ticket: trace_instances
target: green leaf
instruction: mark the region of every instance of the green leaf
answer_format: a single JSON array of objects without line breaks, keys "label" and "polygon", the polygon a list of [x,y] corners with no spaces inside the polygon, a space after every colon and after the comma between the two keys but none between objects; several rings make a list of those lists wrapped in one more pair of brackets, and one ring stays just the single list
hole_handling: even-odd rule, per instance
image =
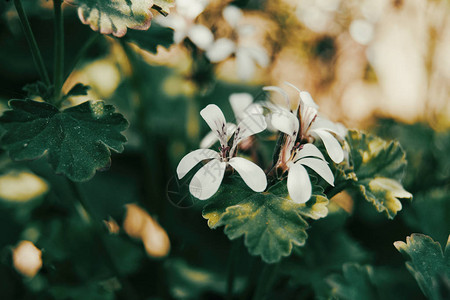
[{"label": "green leaf", "polygon": [[27,92],[27,97],[31,98],[37,96],[42,98],[43,99],[49,99],[53,96],[54,90],[53,86],[50,87],[40,81],[37,81],[37,82],[25,85],[23,88],[24,91]]},{"label": "green leaf", "polygon": [[393,219],[397,213],[403,208],[399,198],[412,199],[412,195],[403,188],[401,182],[407,162],[406,163],[405,154],[398,142],[388,142],[378,137],[360,132],[356,131],[349,131],[347,137],[347,141],[350,147],[351,164],[358,180],[354,184],[365,199],[374,205],[378,212],[385,212],[388,218]]},{"label": "green leaf", "polygon": [[328,201],[319,188],[315,188],[312,199],[305,204],[297,204],[289,199],[285,181],[280,182],[273,186],[266,192],[256,193],[249,189],[237,175],[225,179],[219,191],[209,200],[203,211],[203,217],[208,219],[209,228],[216,228],[220,226],[225,226],[224,233],[232,240],[244,236],[246,246],[252,255],[260,255],[265,262],[272,263],[279,261],[282,257],[290,255],[293,245],[301,246],[305,244],[307,236],[306,230],[309,225],[302,216],[317,219],[324,216],[328,213],[326,206]]},{"label": "green leaf", "polygon": [[0,125],[7,131],[0,140],[2,148],[9,151],[10,157],[17,161],[37,159],[47,153],[49,162],[57,173],[65,174],[72,181],[85,181],[93,177],[97,169],[104,168],[110,164],[110,149],[121,153],[126,139],[120,132],[128,128],[128,123],[122,115],[114,112],[114,107],[106,104],[102,101],[89,101],[61,111],[51,104],[29,100],[11,100],[9,103],[11,110],[5,112],[0,119]]},{"label": "green leaf", "polygon": [[157,24],[153,24],[148,31],[142,31],[130,30],[125,38],[128,41],[135,43],[144,49],[153,53],[157,53],[157,46],[160,45],[168,49],[174,42],[173,37],[174,33],[173,29],[163,27]]},{"label": "green leaf", "polygon": [[336,296],[340,299],[355,300],[363,299],[372,300],[380,299],[377,289],[373,281],[373,270],[371,266],[362,266],[358,264],[350,263],[343,265],[343,275],[333,275],[327,278],[327,282],[332,288],[332,295]]},{"label": "green leaf", "polygon": [[448,283],[450,279],[450,235],[443,253],[440,243],[434,241],[431,237],[421,234],[413,234],[407,238],[405,243],[397,240],[394,244],[398,251],[402,253],[407,260],[406,265],[407,268],[414,277],[419,285],[422,291],[429,299],[436,300],[443,300],[444,298],[440,293],[440,288],[439,283],[442,279]]},{"label": "green leaf", "polygon": [[78,14],[82,23],[90,26],[92,30],[97,31],[103,34],[112,34],[118,37],[124,36],[129,28],[141,30],[146,30],[150,27],[152,16],[151,8],[154,2],[151,0],[118,0],[114,1],[102,0],[66,0],[66,2],[78,6]]}]

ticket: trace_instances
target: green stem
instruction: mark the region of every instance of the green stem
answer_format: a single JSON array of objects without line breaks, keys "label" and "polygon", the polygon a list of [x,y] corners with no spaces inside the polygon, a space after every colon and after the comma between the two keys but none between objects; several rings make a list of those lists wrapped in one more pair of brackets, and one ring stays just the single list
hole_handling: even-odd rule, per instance
[{"label": "green stem", "polygon": [[55,50],[54,73],[54,103],[57,103],[61,97],[62,88],[64,71],[64,39],[63,18],[62,9],[61,11],[62,0],[53,0],[55,19],[54,17],[55,37],[54,39],[55,43]]},{"label": "green stem", "polygon": [[347,188],[349,187],[349,185],[348,181],[343,181],[345,182],[341,182],[334,187],[333,187],[328,191],[326,193],[327,198],[330,199],[339,193],[343,191]]},{"label": "green stem", "polygon": [[32,53],[32,57],[40,77],[47,86],[50,86],[51,83],[46,69],[43,60],[42,56],[39,49],[33,33],[24,9],[20,0],[14,0],[14,4],[18,14],[21,23],[28,43]]},{"label": "green stem", "polygon": [[235,274],[235,266],[238,260],[238,258],[240,247],[240,241],[233,241],[232,244],[229,256],[227,268],[227,295],[226,299],[231,300],[233,295],[233,291]]},{"label": "green stem", "polygon": [[277,264],[265,264],[262,272],[256,289],[252,299],[255,300],[264,300],[266,297],[270,289],[277,274],[279,263],[275,263]]},{"label": "green stem", "polygon": [[121,284],[125,295],[124,299],[131,299],[133,300],[138,299],[137,293],[127,280],[120,274],[120,270],[118,269],[110,252],[107,246],[105,241],[103,232],[102,223],[97,220],[96,216],[88,202],[83,195],[79,186],[77,183],[67,179],[68,183],[72,189],[75,196],[81,206],[86,213],[89,219],[89,222],[92,226],[97,240],[100,247],[99,248],[109,267]]}]

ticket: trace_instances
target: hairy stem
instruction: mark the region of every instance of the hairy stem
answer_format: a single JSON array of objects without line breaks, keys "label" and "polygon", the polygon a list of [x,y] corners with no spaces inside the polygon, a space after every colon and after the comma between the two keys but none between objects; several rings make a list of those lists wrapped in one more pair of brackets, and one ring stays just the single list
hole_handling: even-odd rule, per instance
[{"label": "hairy stem", "polygon": [[325,193],[328,199],[330,199],[339,193],[343,191],[349,187],[349,182],[347,181],[343,181],[345,182],[341,182],[327,191]]},{"label": "hairy stem", "polygon": [[54,40],[55,44],[54,77],[54,103],[57,103],[61,97],[62,91],[63,80],[64,72],[64,37],[63,20],[63,16],[61,7],[62,3],[62,0],[53,0],[54,12],[54,21],[55,35]]},{"label": "hairy stem", "polygon": [[42,56],[39,49],[33,33],[24,9],[20,0],[14,0],[14,4],[18,14],[26,38],[29,46],[31,50],[33,59],[34,62],[40,77],[43,82],[48,86],[51,84],[47,71],[44,64]]}]

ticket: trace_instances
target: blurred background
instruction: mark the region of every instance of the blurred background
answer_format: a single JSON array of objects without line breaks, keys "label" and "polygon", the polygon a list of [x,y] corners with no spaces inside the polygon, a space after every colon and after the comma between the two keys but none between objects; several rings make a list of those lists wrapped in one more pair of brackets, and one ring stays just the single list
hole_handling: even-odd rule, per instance
[{"label": "blurred background", "polygon": [[[409,164],[404,186],[415,195],[412,204],[408,203],[395,221],[389,222],[369,212],[367,207],[350,204],[349,212],[362,211],[359,217],[351,214],[344,226],[352,238],[359,240],[352,249],[361,254],[349,258],[382,266],[391,263],[399,268],[404,266],[392,244],[413,232],[427,233],[443,244],[447,240],[450,216],[449,182],[450,176],[450,3],[445,0],[239,0],[235,1],[179,0],[166,18],[155,12],[150,30],[146,32],[131,30],[122,38],[100,35],[81,23],[74,6],[64,3],[67,80],[63,86],[66,92],[78,82],[91,86],[87,96],[72,97],[64,105],[68,107],[89,100],[102,99],[114,105],[130,122],[125,153],[113,154],[111,168],[80,185],[80,193],[87,199],[95,216],[104,221],[109,231],[103,238],[110,254],[106,255],[86,222],[80,225],[83,209],[73,204],[73,191],[60,176],[54,174],[43,158],[32,162],[13,163],[3,150],[0,154],[0,266],[1,290],[6,299],[30,299],[35,298],[78,299],[85,295],[94,299],[114,299],[114,292],[123,295],[136,294],[138,298],[217,299],[225,288],[225,268],[230,243],[220,230],[210,231],[201,217],[199,206],[168,195],[168,191],[182,189],[173,185],[176,165],[185,154],[197,148],[200,140],[209,130],[198,113],[206,104],[215,103],[222,108],[228,121],[234,119],[228,99],[232,93],[249,92],[257,101],[268,98],[260,89],[266,85],[282,85],[287,81],[310,93],[325,116],[348,127],[368,130],[388,139],[399,139],[408,156]],[[8,100],[27,98],[23,86],[39,79],[16,12],[12,3],[0,2],[0,108],[6,110]],[[53,62],[53,14],[51,1],[23,1],[46,65],[51,74]],[[236,288],[244,293],[253,286],[246,281],[246,271],[261,268],[261,262],[251,258],[241,246],[242,263]],[[278,287],[289,300],[303,283],[289,281],[291,285]],[[386,234],[365,237],[371,221]],[[318,295],[323,285],[310,286],[305,298]],[[111,262],[124,278],[111,277]],[[404,270],[405,286],[414,280]],[[339,270],[334,265],[321,275]],[[419,300],[417,287],[410,292]],[[18,248],[26,252],[22,260]],[[364,248],[377,250],[369,254]]]}]

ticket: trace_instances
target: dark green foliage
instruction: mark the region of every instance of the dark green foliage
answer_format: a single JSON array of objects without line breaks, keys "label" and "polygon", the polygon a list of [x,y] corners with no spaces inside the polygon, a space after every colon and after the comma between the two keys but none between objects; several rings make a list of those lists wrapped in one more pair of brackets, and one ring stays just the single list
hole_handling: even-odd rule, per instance
[{"label": "dark green foliage", "polygon": [[121,114],[114,113],[114,107],[101,101],[93,102],[85,102],[77,106],[60,111],[51,104],[29,100],[11,100],[10,104],[11,110],[5,112],[0,119],[0,124],[6,131],[1,140],[1,147],[8,151],[12,159],[17,161],[37,159],[47,153],[49,161],[56,172],[64,174],[73,181],[84,181],[93,177],[96,170],[107,167],[110,163],[110,149],[119,152],[123,152],[123,144],[127,139],[120,133],[127,128],[128,123]]}]

